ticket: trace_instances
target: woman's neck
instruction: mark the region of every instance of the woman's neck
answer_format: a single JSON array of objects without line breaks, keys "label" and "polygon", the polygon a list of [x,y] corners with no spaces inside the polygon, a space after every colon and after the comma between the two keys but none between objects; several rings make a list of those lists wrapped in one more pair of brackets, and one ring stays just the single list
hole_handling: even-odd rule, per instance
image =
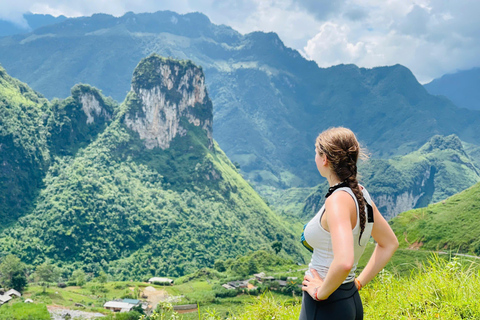
[{"label": "woman's neck", "polygon": [[332,187],[336,185],[341,183],[342,182],[337,176],[337,175],[332,172],[331,174],[330,174],[326,177],[329,183],[329,186]]}]

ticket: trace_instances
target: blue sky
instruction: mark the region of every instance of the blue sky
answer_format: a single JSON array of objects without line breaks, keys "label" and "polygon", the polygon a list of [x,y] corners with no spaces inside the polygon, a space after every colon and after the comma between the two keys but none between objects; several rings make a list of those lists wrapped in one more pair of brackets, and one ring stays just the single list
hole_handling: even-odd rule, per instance
[{"label": "blue sky", "polygon": [[315,60],[321,68],[342,63],[353,63],[362,67],[373,67],[400,63],[411,69],[421,83],[427,82],[444,74],[480,66],[480,1],[468,0],[447,1],[443,0],[246,0],[138,0],[134,1],[120,0],[94,0],[72,1],[50,0],[39,1],[31,0],[0,0],[0,18],[22,24],[22,14],[26,12],[41,13],[73,17],[102,12],[120,16],[129,11],[138,12],[152,12],[160,10],[170,10],[180,13],[186,13],[196,11],[204,13],[216,24],[226,24],[243,33],[259,30],[276,32],[287,46],[297,49],[307,58]]}]

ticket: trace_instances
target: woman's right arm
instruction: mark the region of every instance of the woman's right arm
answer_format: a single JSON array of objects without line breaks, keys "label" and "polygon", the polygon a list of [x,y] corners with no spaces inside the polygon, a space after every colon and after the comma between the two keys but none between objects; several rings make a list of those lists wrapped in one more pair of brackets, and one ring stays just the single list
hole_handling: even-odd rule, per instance
[{"label": "woman's right arm", "polygon": [[374,219],[374,224],[372,230],[372,236],[377,243],[376,247],[369,261],[361,273],[357,278],[363,286],[365,285],[373,279],[377,273],[383,269],[395,252],[399,244],[396,236],[388,223],[378,210],[374,203],[373,205]]}]

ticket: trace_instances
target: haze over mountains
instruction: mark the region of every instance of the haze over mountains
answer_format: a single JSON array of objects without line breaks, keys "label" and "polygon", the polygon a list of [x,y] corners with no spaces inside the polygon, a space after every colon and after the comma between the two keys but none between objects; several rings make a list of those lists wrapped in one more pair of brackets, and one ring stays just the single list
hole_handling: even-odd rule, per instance
[{"label": "haze over mountains", "polygon": [[207,17],[199,13],[180,15],[173,12],[163,12],[139,14],[128,13],[118,18],[102,14],[67,20],[61,23],[40,28],[28,34],[0,38],[0,61],[10,74],[24,81],[48,97],[66,97],[74,83],[85,82],[101,88],[103,93],[121,101],[130,87],[131,70],[141,58],[153,52],[182,59],[190,59],[204,68],[206,83],[214,105],[213,136],[232,161],[238,162],[245,177],[254,184],[286,188],[294,186],[314,186],[319,182],[313,159],[313,142],[317,133],[331,126],[343,125],[353,129],[376,158],[407,154],[418,149],[435,134],[446,135],[455,134],[463,141],[479,146],[480,112],[461,109],[445,98],[430,95],[417,81],[408,69],[400,65],[369,69],[359,68],[353,65],[341,65],[324,69],[305,59],[297,52],[284,46],[276,34],[259,32],[242,35],[229,27],[213,25]]},{"label": "haze over mountains", "polygon": [[18,23],[14,23],[10,21],[0,20],[0,37],[5,36],[19,34],[29,32],[40,27],[53,24],[58,23],[67,19],[66,17],[62,15],[57,17],[51,15],[37,14],[27,13],[23,14],[24,24],[19,25]]}]

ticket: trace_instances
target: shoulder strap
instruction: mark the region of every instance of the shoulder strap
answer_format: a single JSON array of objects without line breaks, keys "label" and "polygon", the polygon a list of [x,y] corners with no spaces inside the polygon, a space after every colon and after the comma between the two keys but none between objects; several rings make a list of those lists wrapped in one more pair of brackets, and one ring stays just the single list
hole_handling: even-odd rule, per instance
[{"label": "shoulder strap", "polygon": [[368,223],[373,223],[374,221],[373,208],[368,202],[366,198],[364,196],[364,201],[366,206],[367,220]]}]

